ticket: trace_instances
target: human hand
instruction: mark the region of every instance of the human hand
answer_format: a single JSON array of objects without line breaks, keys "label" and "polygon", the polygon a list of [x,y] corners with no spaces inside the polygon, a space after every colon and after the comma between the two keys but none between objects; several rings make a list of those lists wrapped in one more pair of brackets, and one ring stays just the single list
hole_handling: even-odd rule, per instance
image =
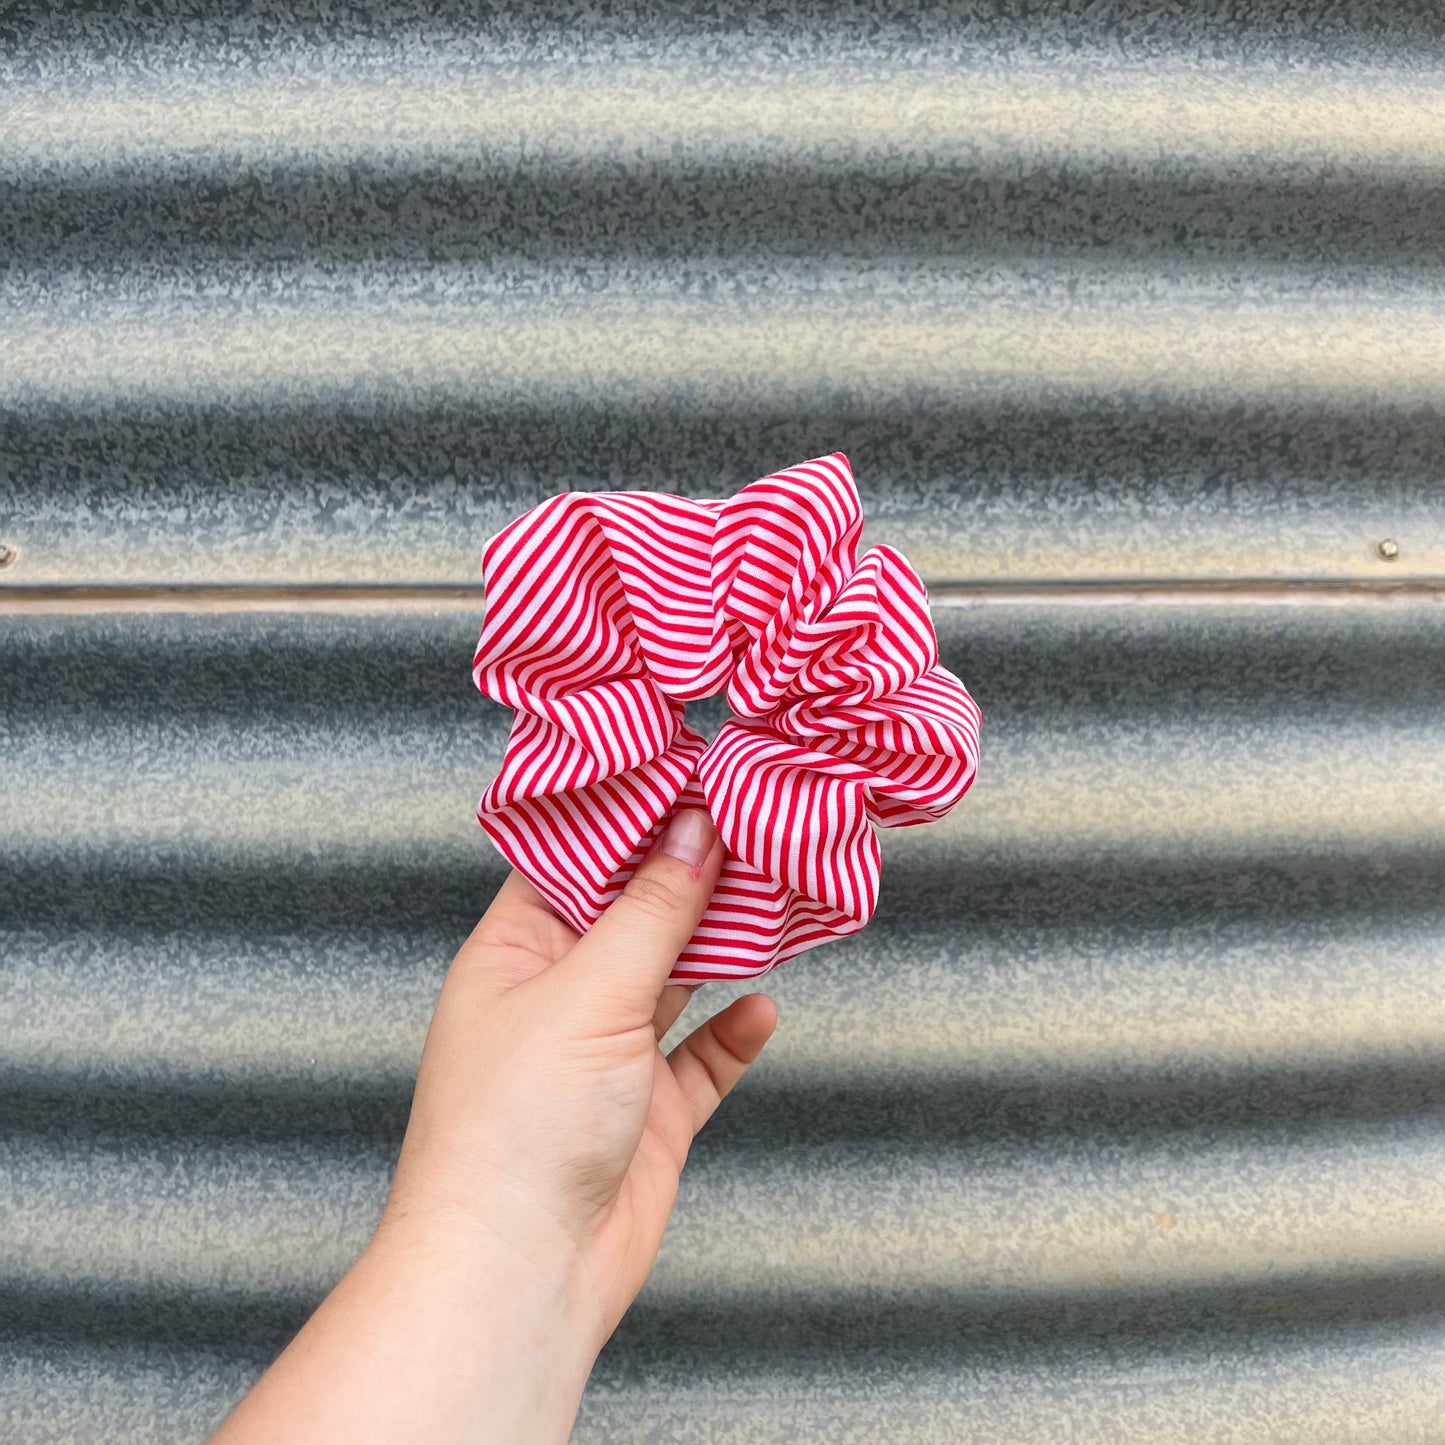
[{"label": "human hand", "polygon": [[602,919],[580,939],[518,874],[511,875],[447,972],[424,1049],[409,1123],[391,1192],[375,1234],[365,1252],[214,1437],[219,1444],[367,1445],[371,1442],[556,1441],[565,1440],[595,1356],[640,1288],[659,1248],[690,1142],[769,1039],[777,1018],[772,1000],[758,993],[734,1001],[664,1057],[658,1045],[693,991],[664,981],[707,907],[724,855],[706,812],[684,811]]},{"label": "human hand", "polygon": [[663,983],[707,906],[721,868],[724,850],[706,812],[682,811],[622,894],[583,938],[561,921],[520,873],[512,873],[450,967],[426,1041],[409,1125],[383,1227],[394,1217],[429,1215],[504,1237],[551,1260],[565,1258],[594,1308],[599,1349],[641,1287],[657,1253],[692,1139],[763,1048],[776,1025],[776,1006],[765,994],[746,995],[707,1021],[664,1057],[658,1043],[682,1012],[694,988]]}]

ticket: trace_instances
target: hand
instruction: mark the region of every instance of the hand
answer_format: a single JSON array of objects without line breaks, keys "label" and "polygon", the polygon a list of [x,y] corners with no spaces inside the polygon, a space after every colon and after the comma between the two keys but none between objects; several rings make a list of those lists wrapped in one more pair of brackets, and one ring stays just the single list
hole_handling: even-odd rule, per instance
[{"label": "hand", "polygon": [[663,1056],[659,1044],[693,991],[664,981],[704,912],[721,869],[723,851],[707,813],[685,810],[599,922],[581,939],[556,917],[522,876],[513,873],[451,965],[425,1043],[409,1124],[390,1196],[367,1250],[215,1437],[229,1445],[283,1439],[308,1445],[405,1441],[559,1441],[566,1438],[595,1356],[642,1285],[656,1255],[692,1138],[759,1053],[777,1023],[774,1003],[761,993],[740,998]]},{"label": "hand", "polygon": [[642,1285],[657,1253],[692,1139],[760,1052],[777,1023],[774,1001],[758,993],[738,999],[663,1056],[657,1043],[681,1014],[694,988],[663,983],[707,906],[721,868],[724,849],[706,812],[682,811],[619,898],[583,938],[559,919],[521,875],[513,872],[450,967],[426,1043],[387,1217],[436,1214],[569,1259],[596,1310],[596,1344],[600,1348]]}]

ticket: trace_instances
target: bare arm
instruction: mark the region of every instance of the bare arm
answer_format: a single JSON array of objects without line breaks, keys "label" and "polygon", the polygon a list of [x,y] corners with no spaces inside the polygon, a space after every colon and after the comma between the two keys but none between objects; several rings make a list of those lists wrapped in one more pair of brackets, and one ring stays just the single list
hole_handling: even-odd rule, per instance
[{"label": "bare arm", "polygon": [[529,1441],[565,1441],[596,1354],[638,1292],[657,1253],[692,1138],[762,1049],[777,1022],[774,1004],[763,994],[740,998],[664,1056],[657,1042],[682,1011],[690,991],[663,983],[704,911],[721,867],[722,851],[705,813],[682,813],[616,903],[582,939],[557,918],[522,877],[513,873],[452,964],[431,1023],[397,1174],[378,1229],[363,1255],[217,1433],[218,1445],[264,1442]]}]

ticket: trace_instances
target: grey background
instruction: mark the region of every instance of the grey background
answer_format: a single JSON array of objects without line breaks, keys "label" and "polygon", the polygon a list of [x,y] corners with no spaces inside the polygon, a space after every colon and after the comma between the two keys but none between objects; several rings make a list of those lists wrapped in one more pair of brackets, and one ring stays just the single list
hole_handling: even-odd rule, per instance
[{"label": "grey background", "polygon": [[698,1145],[657,1270],[596,1369],[576,1431],[579,1441],[1427,1442],[1445,1438],[1445,605],[1445,285],[1445,23],[1430,4],[1027,4],[672,6],[93,4],[0,9],[0,545],[0,915],[0,1435],[13,1440],[183,1441],[204,1437],[355,1254],[380,1208],[441,970],[502,875],[470,811],[499,758],[507,719],[470,688],[481,543],[521,508],[572,485],[723,495],[768,470],[840,447],[854,463],[874,540],[903,546],[929,579],[943,653],[985,712],[979,783],[945,825],[886,835],[883,903],[866,933],[790,962],[766,981],[782,1007],[779,1037]]}]

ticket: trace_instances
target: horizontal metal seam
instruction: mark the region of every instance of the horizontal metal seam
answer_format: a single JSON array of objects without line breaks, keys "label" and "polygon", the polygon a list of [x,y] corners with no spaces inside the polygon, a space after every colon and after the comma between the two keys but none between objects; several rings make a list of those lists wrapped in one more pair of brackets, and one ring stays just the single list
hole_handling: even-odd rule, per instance
[{"label": "horizontal metal seam", "polygon": [[[406,586],[329,585],[288,587],[215,585],[96,587],[52,586],[0,588],[0,615],[86,615],[167,612],[230,613],[283,611],[305,613],[401,613],[474,610],[484,606],[484,588],[421,584]],[[1393,581],[1259,580],[1140,582],[983,583],[933,580],[928,583],[932,605],[943,608],[1008,605],[1081,606],[1184,605],[1277,606],[1350,606],[1445,601],[1445,578],[1426,577]]]}]

